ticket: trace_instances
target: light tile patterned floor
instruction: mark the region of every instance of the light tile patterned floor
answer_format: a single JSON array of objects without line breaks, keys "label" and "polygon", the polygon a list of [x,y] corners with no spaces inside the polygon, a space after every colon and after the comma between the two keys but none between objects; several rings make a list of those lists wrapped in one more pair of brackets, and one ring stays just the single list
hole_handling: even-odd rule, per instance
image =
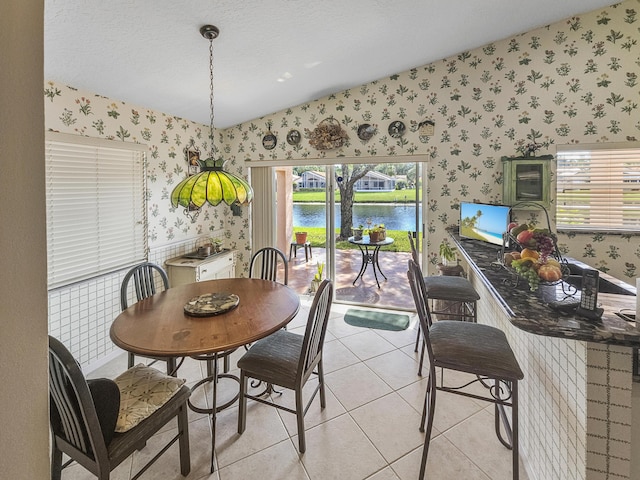
[{"label": "light tile patterned floor", "polygon": [[[347,305],[334,304],[324,350],[327,391],[327,407],[322,411],[316,398],[305,417],[307,450],[304,455],[298,455],[295,416],[249,400],[246,432],[240,436],[237,432],[237,405],[223,411],[217,416],[216,471],[209,474],[210,446],[210,424],[207,416],[190,412],[191,472],[187,479],[230,480],[258,479],[263,480],[413,480],[417,479],[424,436],[418,430],[426,382],[417,375],[417,355],[413,350],[416,332],[414,317],[410,329],[400,332],[364,329],[346,324],[343,320]],[[427,478],[442,480],[476,479],[489,480],[511,480],[511,452],[503,447],[493,432],[493,405],[442,392],[438,397],[434,430],[427,469]],[[156,480],[180,478],[176,444],[141,477]],[[127,480],[155,451],[156,442],[152,441],[143,449],[116,469],[112,479]],[[178,372],[191,384],[202,378],[204,365],[189,358]],[[127,368],[124,355],[89,376],[113,377]],[[302,333],[311,298],[303,295],[301,312],[289,326],[289,330]],[[75,464],[65,471],[62,479],[94,478]],[[237,382],[221,380],[220,389],[222,398],[229,398],[238,390]],[[205,388],[193,394],[194,402],[206,403],[208,396]],[[286,392],[277,401],[292,405],[292,392]],[[231,363],[234,370],[237,359],[244,353],[241,349],[235,353]],[[172,433],[164,430],[156,436],[160,440]],[[521,465],[521,480],[528,479]]]}]

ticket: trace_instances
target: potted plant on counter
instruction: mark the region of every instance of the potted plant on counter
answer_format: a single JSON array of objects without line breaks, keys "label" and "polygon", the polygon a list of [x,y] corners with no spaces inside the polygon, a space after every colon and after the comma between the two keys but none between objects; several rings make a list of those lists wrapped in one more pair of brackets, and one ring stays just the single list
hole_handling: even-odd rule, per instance
[{"label": "potted plant on counter", "polygon": [[441,242],[439,248],[439,252],[443,266],[447,266],[451,262],[453,262],[457,260],[456,248],[449,244],[446,239]]}]

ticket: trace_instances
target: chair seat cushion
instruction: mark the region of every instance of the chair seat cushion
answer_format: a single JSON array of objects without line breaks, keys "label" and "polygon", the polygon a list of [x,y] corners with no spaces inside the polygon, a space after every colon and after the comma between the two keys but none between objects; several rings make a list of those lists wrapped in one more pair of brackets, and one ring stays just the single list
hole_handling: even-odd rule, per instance
[{"label": "chair seat cushion", "polygon": [[296,376],[303,340],[303,336],[283,330],[279,330],[274,333],[254,343],[238,362],[238,368],[244,371],[247,375],[257,379],[291,389],[295,389]]},{"label": "chair seat cushion", "polygon": [[115,431],[119,433],[125,432],[133,428],[162,406],[174,396],[186,380],[169,376],[154,368],[140,364],[129,369],[117,377],[115,381],[120,391],[120,409]]},{"label": "chair seat cushion", "polygon": [[463,302],[476,302],[480,297],[470,282],[466,278],[458,276],[452,276],[436,275],[424,277],[424,281],[428,298],[438,300],[447,300]]},{"label": "chair seat cushion", "polygon": [[435,322],[429,330],[429,334],[433,351],[435,366],[486,376],[492,378],[504,379],[513,381],[523,379],[523,374],[504,333],[499,329],[486,325],[475,323],[452,321],[444,321]]}]

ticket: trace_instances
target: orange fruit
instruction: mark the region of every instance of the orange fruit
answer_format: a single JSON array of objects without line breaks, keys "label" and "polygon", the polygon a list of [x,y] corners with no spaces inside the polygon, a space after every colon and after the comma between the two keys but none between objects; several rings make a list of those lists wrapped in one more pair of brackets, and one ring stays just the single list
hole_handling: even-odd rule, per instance
[{"label": "orange fruit", "polygon": [[539,254],[537,251],[530,249],[526,248],[521,251],[521,258],[523,259],[528,258],[533,260],[537,260],[539,258]]}]

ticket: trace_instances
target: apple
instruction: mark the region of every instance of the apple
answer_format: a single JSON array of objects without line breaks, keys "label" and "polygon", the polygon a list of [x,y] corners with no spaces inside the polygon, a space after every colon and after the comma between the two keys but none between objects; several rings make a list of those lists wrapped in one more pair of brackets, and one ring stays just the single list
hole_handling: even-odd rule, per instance
[{"label": "apple", "polygon": [[517,235],[516,239],[519,244],[526,247],[535,247],[536,243],[534,237],[533,239],[534,233],[530,230],[524,230]]},{"label": "apple", "polygon": [[511,230],[518,226],[518,223],[516,222],[510,222],[507,227],[507,232],[511,232]]}]

